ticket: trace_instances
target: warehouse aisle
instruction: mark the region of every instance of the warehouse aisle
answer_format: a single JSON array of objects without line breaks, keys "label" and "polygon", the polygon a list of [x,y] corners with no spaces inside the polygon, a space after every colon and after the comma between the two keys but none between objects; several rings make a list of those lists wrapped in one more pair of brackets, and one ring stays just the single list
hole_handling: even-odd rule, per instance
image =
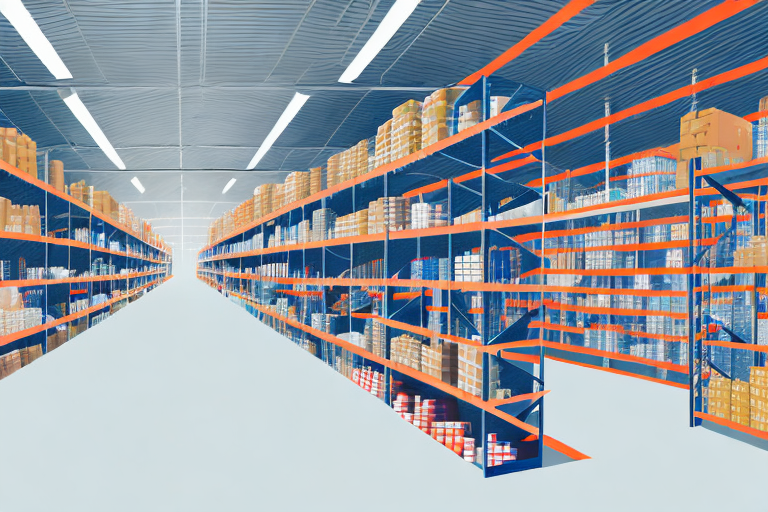
[{"label": "warehouse aisle", "polygon": [[0,511],[195,511],[416,510],[506,510],[529,506],[542,510],[574,510],[570,502],[589,503],[589,510],[754,510],[755,497],[752,493],[687,492],[694,488],[694,472],[705,472],[702,481],[718,478],[724,488],[760,488],[768,479],[768,453],[705,430],[686,428],[686,393],[659,385],[557,363],[547,363],[547,433],[595,458],[483,481],[478,471],[426,437],[341,377],[191,277],[176,277],[108,321],[0,383],[0,440]]}]

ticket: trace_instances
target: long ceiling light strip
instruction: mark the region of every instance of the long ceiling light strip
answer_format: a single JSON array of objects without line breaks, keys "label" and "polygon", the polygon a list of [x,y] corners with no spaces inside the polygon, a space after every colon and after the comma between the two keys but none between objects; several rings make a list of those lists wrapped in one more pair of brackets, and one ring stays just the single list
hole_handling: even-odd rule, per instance
[{"label": "long ceiling light strip", "polygon": [[88,110],[80,99],[76,92],[71,89],[67,91],[59,91],[59,94],[75,116],[110,160],[121,170],[126,170],[125,165]]},{"label": "long ceiling light strip", "polygon": [[235,184],[236,180],[235,178],[232,178],[225,186],[223,190],[222,189],[222,194],[226,194],[231,187]]},{"label": "long ceiling light strip", "polygon": [[30,48],[47,68],[56,79],[71,79],[72,75],[51,44],[20,0],[0,0],[0,12],[11,24]]},{"label": "long ceiling light strip", "polygon": [[392,6],[375,31],[360,51],[341,76],[338,81],[342,83],[352,83],[379,53],[413,12],[421,0],[397,0]]},{"label": "long ceiling light strip", "polygon": [[132,178],[131,182],[142,195],[146,191],[144,187],[136,176]]},{"label": "long ceiling light strip", "polygon": [[254,169],[259,162],[269,150],[273,144],[296,115],[310,96],[298,93],[296,93],[272,129],[267,136],[246,168],[248,170]]}]

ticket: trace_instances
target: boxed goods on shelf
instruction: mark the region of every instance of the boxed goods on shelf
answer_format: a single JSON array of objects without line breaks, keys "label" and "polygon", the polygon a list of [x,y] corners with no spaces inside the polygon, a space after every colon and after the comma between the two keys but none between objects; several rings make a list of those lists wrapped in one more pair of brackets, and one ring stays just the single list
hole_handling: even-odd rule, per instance
[{"label": "boxed goods on shelf", "polygon": [[326,208],[313,211],[312,226],[312,241],[321,241],[330,239],[333,231],[336,219],[336,215],[334,211]]},{"label": "boxed goods on shelf", "polygon": [[264,184],[254,188],[253,205],[254,219],[257,219],[267,215],[276,209],[273,205],[273,197],[276,185],[274,184]]},{"label": "boxed goods on shelf", "polygon": [[482,121],[483,109],[482,100],[475,100],[459,107],[458,130],[460,132],[468,128],[477,124]]},{"label": "boxed goods on shelf", "polygon": [[627,171],[626,196],[632,198],[674,190],[676,186],[676,162],[673,156],[667,152],[657,151],[655,155],[633,160]]},{"label": "boxed goods on shelf", "polygon": [[335,223],[334,232],[334,238],[340,238],[349,236],[368,235],[368,210],[360,210],[360,211],[344,216],[337,218]]},{"label": "boxed goods on shelf", "polygon": [[373,148],[369,143],[368,139],[364,139],[354,146],[347,150],[332,156],[327,163],[327,185],[330,187],[362,175],[372,170],[373,164],[373,157],[368,153],[372,152]]},{"label": "boxed goods on shelf", "polygon": [[0,231],[4,231],[37,235],[41,235],[41,220],[39,205],[15,205],[8,199],[0,197]]},{"label": "boxed goods on shelf", "polygon": [[48,182],[52,187],[61,192],[64,192],[65,188],[64,175],[64,169],[63,162],[58,160],[52,160],[49,162],[48,175]]},{"label": "boxed goods on shelf", "polygon": [[467,436],[472,434],[471,422],[461,421],[449,421],[450,417],[456,415],[452,406],[440,400],[430,399],[423,399],[418,395],[413,396],[406,393],[398,393],[392,404],[393,410],[402,418],[429,435],[435,440],[469,462],[476,462],[475,453],[475,439]]},{"label": "boxed goods on shelf", "polygon": [[731,414],[731,380],[725,377],[712,375],[710,378],[708,388],[708,410],[711,415],[730,420]]},{"label": "boxed goods on shelf", "polygon": [[390,339],[390,360],[397,363],[403,364],[417,370],[421,371],[421,341],[408,334],[404,334]]},{"label": "boxed goods on shelf", "polygon": [[478,253],[471,254],[465,254],[454,257],[454,279],[458,282],[483,282],[483,275],[484,267],[482,254]]},{"label": "boxed goods on shelf", "polygon": [[324,187],[323,184],[323,169],[319,167],[309,169],[309,194],[312,195],[319,193]]},{"label": "boxed goods on shelf", "polygon": [[482,396],[483,376],[483,353],[475,348],[465,344],[459,344],[458,351],[458,388],[479,397]]},{"label": "boxed goods on shelf", "polygon": [[768,368],[764,367],[750,367],[750,426],[760,431],[768,432]]},{"label": "boxed goods on shelf", "polygon": [[676,182],[677,188],[688,188],[688,160],[698,157],[702,157],[702,168],[715,167],[749,161],[753,158],[752,131],[752,124],[742,118],[714,108],[691,112],[681,118],[679,156],[677,165]]},{"label": "boxed goods on shelf", "polygon": [[18,133],[15,128],[0,128],[0,159],[15,167],[17,163],[17,142]]},{"label": "boxed goods on shelf", "polygon": [[37,166],[36,147],[36,143],[30,139],[27,135],[23,134],[17,137],[16,142],[16,152],[17,156],[16,167],[23,172],[35,178],[38,178]]},{"label": "boxed goods on shelf", "polygon": [[454,125],[454,112],[453,105],[456,100],[463,92],[464,88],[444,88],[435,91],[424,99],[422,110],[422,138],[421,147],[426,147],[450,136]]},{"label": "boxed goods on shelf", "polygon": [[517,459],[517,449],[511,447],[511,442],[502,442],[497,440],[497,435],[489,432],[487,442],[487,448],[486,452],[487,458],[487,466],[491,467],[495,466],[499,466]]},{"label": "boxed goods on shelf", "polygon": [[398,231],[406,229],[410,226],[410,202],[409,198],[399,197],[385,197],[369,203],[368,214],[368,234],[381,233],[388,231]]},{"label": "boxed goods on shelf", "polygon": [[390,157],[392,161],[402,158],[421,149],[422,135],[422,103],[415,100],[409,100],[393,110],[393,114],[391,133]]},{"label": "boxed goods on shelf", "polygon": [[482,213],[479,207],[476,209],[453,219],[453,224],[456,225],[480,222],[482,221]]},{"label": "boxed goods on shelf", "polygon": [[411,229],[416,229],[429,228],[448,225],[448,216],[447,201],[433,203],[435,204],[423,202],[411,204]]},{"label": "boxed goods on shelf", "polygon": [[378,128],[375,143],[375,162],[374,167],[378,167],[391,162],[391,142],[392,118]]},{"label": "boxed goods on shelf", "polygon": [[298,201],[307,197],[310,195],[310,173],[306,172],[291,172],[286,178],[284,184],[284,200],[285,204],[289,204],[293,202]]},{"label": "boxed goods on shelf", "polygon": [[749,409],[750,405],[750,386],[748,382],[744,382],[737,379],[731,382],[731,421],[749,427],[750,419]]}]

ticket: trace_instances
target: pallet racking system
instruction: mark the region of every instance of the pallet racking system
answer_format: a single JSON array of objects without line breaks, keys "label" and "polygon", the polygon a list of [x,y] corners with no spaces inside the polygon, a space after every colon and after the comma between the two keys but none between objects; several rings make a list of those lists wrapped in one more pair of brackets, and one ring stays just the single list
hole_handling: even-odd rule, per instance
[{"label": "pallet racking system", "polygon": [[171,277],[172,263],[170,250],[150,244],[113,219],[5,162],[0,161],[0,188],[2,196],[14,204],[36,206],[40,213],[40,234],[0,231],[0,295],[2,299],[3,329],[0,339],[0,379],[10,374],[97,324]]},{"label": "pallet racking system", "polygon": [[[382,360],[390,362],[393,337],[400,357],[403,331],[421,338],[423,346],[435,339],[471,347],[475,341],[483,352],[482,399],[493,400],[496,366],[533,364],[528,374],[538,380],[543,374],[540,356],[690,390],[692,423],[700,423],[707,405],[692,382],[701,382],[700,348],[696,334],[694,300],[700,289],[699,251],[721,247],[720,231],[727,218],[718,213],[694,214],[703,197],[721,192],[712,184],[703,188],[680,182],[680,144],[654,147],[653,143],[671,143],[668,126],[657,130],[660,122],[674,125],[708,101],[717,104],[723,98],[708,89],[747,77],[768,65],[764,59],[719,74],[707,80],[691,84],[612,113],[606,99],[605,116],[575,128],[560,120],[555,130],[547,125],[548,102],[560,98],[495,76],[477,81],[456,102],[457,107],[481,96],[524,91],[499,114],[489,119],[487,101],[479,124],[399,160],[285,206],[211,243],[199,253],[199,276],[214,286],[221,285],[263,320],[279,308],[281,321],[300,309],[297,298],[318,303],[312,311],[327,314],[334,303],[349,317],[344,333],[378,333]],[[318,222],[313,213],[331,211],[340,215],[361,212],[370,199],[401,197],[415,202],[447,205],[447,225],[335,238],[324,233],[321,240],[301,240],[300,222]],[[719,175],[730,190],[749,194],[762,185],[768,160],[759,150],[744,161],[708,162],[707,175]],[[482,279],[458,279],[455,256],[469,252],[469,264],[481,263]],[[413,279],[411,263],[437,257],[437,280]],[[763,334],[737,348],[748,352],[755,367],[765,366]],[[581,151],[590,145],[605,146],[605,161],[585,165]],[[765,313],[756,297],[748,313],[753,334]],[[384,263],[370,279],[351,275],[376,258]],[[516,275],[497,265],[503,251],[515,252]],[[364,292],[373,297],[360,313],[347,303]],[[519,460],[505,468],[485,467],[486,476],[527,467]],[[455,219],[479,207],[479,217],[466,224]],[[763,111],[743,117],[754,126],[767,117]],[[291,328],[305,331],[306,320],[297,315]],[[389,390],[392,369],[379,362]],[[619,143],[621,158],[611,158],[611,144]],[[746,426],[753,438],[765,438],[763,431]],[[763,277],[755,273],[755,290],[760,292]],[[543,399],[538,395],[538,413],[543,415]],[[758,222],[752,234],[765,234]],[[447,258],[447,268],[441,267],[440,258]],[[323,358],[322,349],[310,348]]]}]

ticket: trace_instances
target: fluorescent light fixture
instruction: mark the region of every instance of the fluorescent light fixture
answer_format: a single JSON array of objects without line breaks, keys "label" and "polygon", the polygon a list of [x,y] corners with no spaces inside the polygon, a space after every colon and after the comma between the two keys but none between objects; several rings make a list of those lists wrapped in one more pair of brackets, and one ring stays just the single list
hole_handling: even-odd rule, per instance
[{"label": "fluorescent light fixture", "polygon": [[139,191],[142,195],[145,191],[145,189],[139,180],[138,177],[133,177],[131,181],[131,182]]},{"label": "fluorescent light fixture", "polygon": [[222,194],[226,194],[227,191],[235,184],[236,180],[235,178],[232,178],[225,186],[223,190],[222,189]]},{"label": "fluorescent light fixture", "polygon": [[420,0],[397,0],[382,20],[376,30],[341,76],[338,81],[342,83],[352,83],[362,72],[378,54],[412,13],[420,2]]},{"label": "fluorescent light fixture", "polygon": [[267,136],[246,168],[248,170],[252,170],[269,150],[273,144],[287,126],[292,120],[310,96],[302,94],[297,92],[292,99],[272,129]]},{"label": "fluorescent light fixture", "polygon": [[74,89],[68,90],[59,90],[59,94],[75,116],[110,160],[121,170],[126,170],[125,165],[96,122],[78,96]]},{"label": "fluorescent light fixture", "polygon": [[51,44],[20,0],[0,0],[0,12],[9,21],[26,43],[56,79],[71,79],[72,75]]}]

